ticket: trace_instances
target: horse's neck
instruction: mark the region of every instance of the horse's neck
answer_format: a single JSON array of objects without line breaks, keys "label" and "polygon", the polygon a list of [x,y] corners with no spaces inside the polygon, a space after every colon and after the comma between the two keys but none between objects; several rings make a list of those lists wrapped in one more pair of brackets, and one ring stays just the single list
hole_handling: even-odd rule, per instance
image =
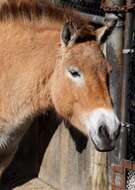
[{"label": "horse's neck", "polygon": [[[57,51],[60,45],[59,35],[59,30],[54,31],[47,27],[46,30],[39,30],[39,28],[35,28],[35,30],[29,28],[28,31],[23,31],[23,28],[17,26],[11,25],[9,27],[4,24],[0,31],[1,35],[0,42],[1,49],[0,50],[1,63],[0,65],[1,73],[3,77],[1,81],[0,94],[0,114],[3,118],[7,117],[7,121],[12,121],[13,125],[18,125],[24,121],[28,117],[32,117],[41,111],[45,110],[52,106],[50,96],[50,88],[49,84],[51,80],[51,76],[55,67]],[[8,73],[4,76],[2,71]],[[3,57],[3,55],[7,55],[7,57]]]}]

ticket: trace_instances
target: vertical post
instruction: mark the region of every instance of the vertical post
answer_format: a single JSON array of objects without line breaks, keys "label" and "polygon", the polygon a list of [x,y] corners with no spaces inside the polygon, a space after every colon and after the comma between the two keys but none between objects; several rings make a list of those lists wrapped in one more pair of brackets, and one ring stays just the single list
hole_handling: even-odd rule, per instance
[{"label": "vertical post", "polygon": [[[112,34],[110,38],[108,40],[106,44],[106,51],[107,57],[109,61],[112,65],[113,71],[110,77],[110,86],[112,98],[115,110],[119,118],[121,119],[122,114],[123,110],[123,101],[121,101],[123,96],[124,96],[122,90],[123,90],[122,86],[123,74],[123,58],[122,49],[123,51],[124,28],[123,15],[119,14],[118,15],[118,22],[115,29]],[[111,167],[112,163],[117,163],[124,157],[125,157],[126,146],[122,144],[125,144],[125,132],[123,129],[122,132],[121,137],[115,150],[110,153],[108,153],[108,169],[109,175],[108,173],[109,181],[109,186],[111,189]],[[114,4],[121,6],[124,4],[124,0],[106,0],[106,4],[107,6],[111,6]],[[108,13],[105,15],[108,16]]]},{"label": "vertical post", "polygon": [[[129,121],[130,117],[130,112],[132,112],[132,110],[130,110],[130,104],[132,103],[130,99],[129,85],[130,85],[129,81],[130,73],[130,62],[131,54],[126,51],[131,48],[132,36],[133,22],[134,17],[133,13],[129,12],[130,13],[126,13],[125,20],[125,25],[124,42],[123,61],[124,62],[123,69],[123,84],[122,95],[123,93],[122,99],[121,110],[123,110],[121,114],[121,120],[124,121],[133,123],[131,122],[133,121]],[[126,5],[131,5],[134,1],[132,0],[127,0]],[[125,150],[124,155],[122,155],[126,157],[127,150]],[[125,137],[125,145],[127,139],[125,135]]]}]

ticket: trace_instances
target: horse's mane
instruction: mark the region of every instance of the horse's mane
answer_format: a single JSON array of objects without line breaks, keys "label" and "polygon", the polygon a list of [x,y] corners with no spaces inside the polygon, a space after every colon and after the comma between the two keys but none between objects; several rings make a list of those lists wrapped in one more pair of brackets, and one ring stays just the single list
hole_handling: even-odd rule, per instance
[{"label": "horse's mane", "polygon": [[75,24],[77,28],[79,28],[85,25],[89,25],[89,30],[93,31],[93,29],[92,25],[89,24],[90,20],[87,19],[89,18],[85,18],[79,14],[80,13],[76,11],[71,8],[67,7],[63,7],[54,3],[52,3],[47,0],[6,0],[1,0],[0,3],[0,21],[11,20],[13,21],[19,19],[27,21],[40,20],[42,20],[46,18],[53,21],[60,22],[67,22],[71,21]]}]

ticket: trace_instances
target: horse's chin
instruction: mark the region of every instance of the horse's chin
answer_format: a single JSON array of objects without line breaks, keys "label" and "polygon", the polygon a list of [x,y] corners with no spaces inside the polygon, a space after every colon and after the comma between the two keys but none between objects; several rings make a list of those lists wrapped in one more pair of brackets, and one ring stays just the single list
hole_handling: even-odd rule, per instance
[{"label": "horse's chin", "polygon": [[115,145],[114,147],[112,147],[99,148],[94,144],[97,151],[102,152],[109,152],[114,150],[115,149]]},{"label": "horse's chin", "polygon": [[105,145],[107,146],[103,145],[105,146],[99,146],[95,143],[93,139],[91,138],[92,141],[96,150],[100,152],[109,152],[115,149],[115,148],[114,144],[113,146]]}]

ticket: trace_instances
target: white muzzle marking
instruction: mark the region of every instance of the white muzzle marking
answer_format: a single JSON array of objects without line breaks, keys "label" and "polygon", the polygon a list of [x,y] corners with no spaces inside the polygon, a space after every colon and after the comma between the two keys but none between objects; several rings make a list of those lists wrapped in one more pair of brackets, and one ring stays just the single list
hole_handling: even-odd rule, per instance
[{"label": "white muzzle marking", "polygon": [[[109,109],[102,108],[98,108],[93,111],[88,113],[88,112],[83,113],[81,120],[82,124],[85,125],[88,131],[88,133],[93,140],[96,145],[99,146],[103,146],[103,141],[104,139],[100,137],[99,132],[99,127],[103,125],[105,125],[108,132],[110,142],[111,140],[114,145],[113,138],[114,140],[114,134],[117,134],[117,132],[119,129],[120,122],[119,121],[116,115],[113,110]],[[115,140],[116,142],[116,139]]]}]

